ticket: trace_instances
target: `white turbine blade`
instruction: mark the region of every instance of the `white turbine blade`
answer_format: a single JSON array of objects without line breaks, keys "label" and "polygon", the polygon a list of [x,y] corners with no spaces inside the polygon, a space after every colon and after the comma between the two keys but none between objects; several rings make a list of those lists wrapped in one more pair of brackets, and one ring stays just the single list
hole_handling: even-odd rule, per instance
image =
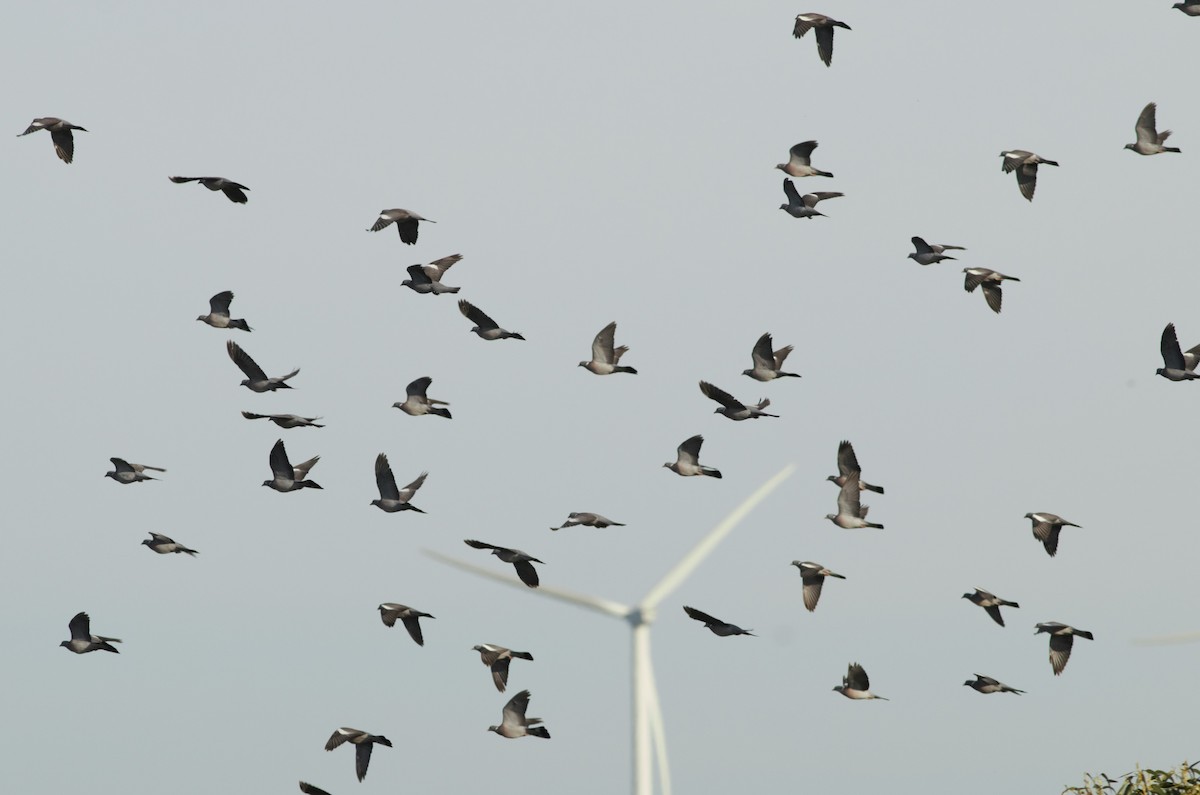
[{"label": "white turbine blade", "polygon": [[652,686],[649,674],[649,624],[640,623],[633,627],[632,641],[633,737],[633,761],[634,795],[653,795],[651,760],[651,721],[649,707],[649,690]]},{"label": "white turbine blade", "polygon": [[757,505],[794,472],[796,466],[789,464],[763,484],[715,527],[670,571],[647,594],[639,606],[645,611],[653,608],[681,584],[691,573],[713,550]]},{"label": "white turbine blade", "polygon": [[647,634],[647,646],[645,654],[646,700],[646,707],[648,715],[651,735],[654,744],[656,765],[658,769],[660,795],[671,795],[670,775],[662,713],[649,650],[649,635]]},{"label": "white turbine blade", "polygon": [[1186,632],[1174,634],[1135,639],[1132,643],[1141,646],[1176,645],[1196,642],[1200,641],[1200,632]]},{"label": "white turbine blade", "polygon": [[500,574],[490,569],[460,560],[429,549],[422,549],[425,554],[441,562],[519,589],[523,591],[551,597],[615,617],[624,618],[629,614],[631,607],[612,601],[580,594],[551,586],[542,585],[535,589],[531,589],[515,577]]}]

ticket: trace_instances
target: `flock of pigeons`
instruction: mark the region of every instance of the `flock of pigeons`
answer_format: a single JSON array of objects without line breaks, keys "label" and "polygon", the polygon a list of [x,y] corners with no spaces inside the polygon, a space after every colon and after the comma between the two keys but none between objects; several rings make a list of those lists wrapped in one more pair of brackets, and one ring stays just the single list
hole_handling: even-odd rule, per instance
[{"label": "flock of pigeons", "polygon": [[[861,502],[862,491],[884,494],[884,488],[865,482],[851,442],[842,440],[837,451],[838,474],[827,477],[838,487],[837,511],[825,517],[841,529],[883,529],[884,525],[867,520],[868,506]],[[839,192],[800,193],[791,178],[834,176],[811,165],[815,139],[791,146],[788,162],[775,166],[786,174],[783,185],[787,201],[779,207],[795,218],[822,217],[818,203],[845,195]],[[424,511],[411,503],[429,475],[425,471],[400,489],[385,453],[379,453],[374,464],[379,496],[370,504],[385,512]],[[282,493],[322,487],[308,476],[321,456],[293,465],[281,438],[268,454],[271,477],[261,484]],[[1156,373],[1172,381],[1199,380],[1200,344],[1182,352],[1173,323],[1163,330],[1160,347],[1164,365]],[[501,722],[488,728],[504,738],[551,737],[541,719],[527,716],[531,692],[524,689],[504,704]],[[637,374],[636,368],[620,364],[629,347],[615,344],[616,322],[603,327],[592,340],[592,358],[577,365],[596,375]],[[256,394],[292,388],[288,383],[300,370],[270,377],[232,338],[225,343],[228,356],[245,376],[240,384]],[[765,332],[751,349],[752,367],[742,373],[761,383],[800,375],[782,370],[793,346],[775,349],[771,334]],[[444,285],[441,279],[462,256],[455,254],[424,264],[411,265],[402,284],[419,294],[459,293],[461,287]],[[771,401],[743,402],[708,381],[699,382],[700,392],[720,406],[714,411],[734,421],[779,417],[766,411]],[[835,28],[851,30],[850,25],[815,12],[797,15],[793,32],[798,39],[813,31],[821,61],[831,66]],[[1181,151],[1165,144],[1172,131],[1157,132],[1156,104],[1148,103],[1135,122],[1136,141],[1124,147],[1144,156]],[[1050,664],[1055,676],[1064,672],[1076,636],[1092,640],[1093,634],[1056,621],[1036,624],[1036,634],[1049,634]],[[1039,165],[1060,166],[1028,150],[1001,151],[1003,173],[1014,172],[1022,196],[1033,201]],[[387,737],[341,726],[324,745],[328,752],[348,742],[356,747],[356,778],[364,780],[374,745],[393,746]],[[75,654],[103,651],[118,653],[118,638],[92,634],[89,614],[80,611],[69,622],[70,639],[60,644]],[[447,402],[426,395],[433,379],[422,376],[406,386],[406,399],[393,405],[409,416],[433,415],[451,420]],[[465,543],[512,565],[523,584],[537,588],[539,559],[521,550],[466,538]],[[74,132],[87,130],[57,117],[36,118],[21,135],[49,131],[57,157],[69,165],[74,159]],[[505,691],[512,659],[533,660],[532,654],[486,643],[474,646],[499,692]],[[720,470],[699,463],[703,435],[694,435],[678,445],[675,461],[662,464],[677,475],[722,478]],[[416,244],[421,223],[435,223],[417,213],[400,208],[383,210],[368,231],[377,232],[394,225],[403,244]],[[1003,281],[1020,279],[984,268],[964,268],[966,292],[980,288],[990,309],[1000,313]],[[792,561],[801,576],[804,608],[815,612],[826,578],[847,579],[818,562]],[[458,300],[459,311],[474,324],[471,331],[485,341],[526,339],[519,333],[505,329],[468,300]],[[402,604],[386,602],[377,607],[387,628],[400,621],[416,644],[425,645],[420,620],[435,616]],[[214,328],[252,332],[246,320],[230,316],[233,291],[222,291],[209,299],[209,313],[196,318]],[[1056,555],[1062,528],[1080,526],[1048,512],[1030,512],[1033,534],[1050,556]],[[835,690],[853,700],[887,700],[871,691],[866,669],[854,661]],[[124,486],[158,479],[146,471],[162,473],[167,470],[114,457],[107,476]],[[196,182],[238,204],[247,204],[249,188],[225,177],[168,177],[174,183]],[[963,245],[931,244],[914,235],[912,259],[924,267],[955,258],[946,251],[965,251]],[[1019,604],[978,588],[961,597],[984,609],[997,625],[1006,626],[1000,607],[1019,608]],[[719,637],[754,634],[691,606],[683,606],[684,613]],[[241,412],[246,420],[266,419],[284,429],[321,426],[319,417]],[[577,526],[602,528],[625,525],[593,512],[573,512],[555,531]],[[161,534],[140,542],[156,553],[198,555],[198,551]],[[1024,693],[991,677],[979,674],[963,683],[981,693]],[[1200,2],[1179,2],[1173,6],[1189,16],[1200,16]],[[311,795],[329,794],[302,781],[299,789]]]}]

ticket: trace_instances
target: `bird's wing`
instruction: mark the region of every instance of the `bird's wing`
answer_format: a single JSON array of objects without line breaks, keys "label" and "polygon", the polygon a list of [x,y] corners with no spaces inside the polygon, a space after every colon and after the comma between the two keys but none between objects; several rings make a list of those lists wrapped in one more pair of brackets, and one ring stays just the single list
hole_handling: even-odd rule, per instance
[{"label": "bird's wing", "polygon": [[815,21],[811,19],[809,15],[802,14],[796,17],[793,33],[794,37],[800,38],[812,28]]},{"label": "bird's wing", "polygon": [[528,560],[518,560],[513,562],[517,574],[521,581],[530,587],[537,587],[539,584],[539,578],[536,569]]},{"label": "bird's wing", "polygon": [[504,692],[506,688],[510,663],[511,661],[509,657],[503,657],[495,656],[489,664],[494,683],[499,692]]},{"label": "bird's wing", "polygon": [[175,543],[172,539],[162,534],[156,533],[151,531],[150,534],[155,541],[168,544]]},{"label": "bird's wing", "polygon": [[869,690],[869,678],[864,668],[859,663],[851,663],[845,678],[846,683],[851,689],[863,691]]},{"label": "bird's wing", "polygon": [[478,549],[502,550],[507,551],[505,548],[493,545],[483,542],[471,539],[465,539],[464,542],[469,546]]},{"label": "bird's wing", "polygon": [[52,141],[59,157],[66,163],[71,163],[73,159],[73,135],[70,129],[51,130]]},{"label": "bird's wing", "polygon": [[192,177],[170,176],[169,179],[171,181],[178,184],[182,184],[190,182],[199,180],[199,177]]},{"label": "bird's wing", "polygon": [[592,347],[592,360],[596,362],[614,364],[616,360],[614,353],[614,346],[616,323],[615,321],[603,327],[593,340]]},{"label": "bird's wing", "polygon": [[110,462],[114,465],[116,472],[134,472],[132,465],[123,459],[117,458],[110,458]]},{"label": "bird's wing", "polygon": [[406,393],[408,397],[419,397],[427,400],[427,390],[432,381],[431,377],[427,376],[416,379],[406,387]]},{"label": "bird's wing", "polygon": [[838,464],[839,474],[843,476],[847,476],[853,473],[861,473],[861,468],[857,460],[852,444],[848,440],[844,440],[839,443],[837,460]]},{"label": "bird's wing", "polygon": [[380,613],[382,622],[388,627],[393,627],[397,618],[399,611],[396,607],[387,605],[380,605]]},{"label": "bird's wing", "polygon": [[529,690],[523,690],[517,694],[504,706],[502,722],[508,725],[525,725],[525,718],[531,694]]},{"label": "bird's wing", "polygon": [[720,625],[725,623],[725,622],[699,610],[685,605],[683,608],[686,614],[693,619],[708,624],[713,624]]},{"label": "bird's wing", "polygon": [[1049,642],[1049,658],[1055,675],[1059,675],[1065,667],[1070,655],[1073,643],[1073,636],[1069,634],[1064,635],[1051,635]]},{"label": "bird's wing", "polygon": [[331,795],[326,791],[303,781],[299,781],[299,786],[300,790],[307,795]]},{"label": "bird's wing", "polygon": [[744,411],[746,406],[719,388],[707,382],[700,381],[700,389],[705,396],[719,403],[730,411]]},{"label": "bird's wing", "polygon": [[73,617],[69,623],[69,629],[71,634],[72,640],[85,640],[90,641],[91,637],[90,628],[90,618],[86,612],[80,612]]},{"label": "bird's wing", "polygon": [[783,181],[783,189],[788,200],[788,205],[801,205],[803,202],[799,192],[790,178],[785,177]]},{"label": "bird's wing", "polygon": [[772,349],[773,341],[770,333],[764,333],[756,342],[752,350],[752,360],[754,365],[754,369],[768,370],[772,370],[776,369],[776,364]]},{"label": "bird's wing", "polygon": [[423,646],[424,642],[421,628],[419,622],[419,616],[415,616],[407,617],[402,619],[404,625],[411,637],[418,645]]},{"label": "bird's wing", "polygon": [[799,143],[790,148],[789,152],[790,158],[790,163],[807,166],[810,166],[810,156],[812,152],[819,144],[814,140]]},{"label": "bird's wing", "polygon": [[916,253],[921,254],[929,254],[934,253],[932,247],[927,244],[925,240],[917,236],[913,236],[911,241],[916,250]]},{"label": "bird's wing", "polygon": [[812,611],[816,608],[820,597],[824,579],[824,576],[816,575],[818,576],[802,576],[804,604],[807,610]]},{"label": "bird's wing", "polygon": [[973,292],[991,272],[986,269],[964,269],[964,289],[968,292]]},{"label": "bird's wing", "polygon": [[998,605],[991,605],[984,608],[988,615],[998,624],[1003,627],[1005,626],[1003,618]]},{"label": "bird's wing", "polygon": [[832,27],[823,26],[815,28],[815,33],[819,55],[822,61],[828,66],[830,65],[833,53],[833,46],[834,32]]},{"label": "bird's wing", "polygon": [[404,487],[401,491],[401,495],[404,500],[410,500],[417,490],[419,490],[427,478],[428,472],[422,472],[416,479]]},{"label": "bird's wing", "polygon": [[375,463],[375,474],[377,485],[381,498],[387,500],[399,500],[399,491],[392,471],[385,453],[379,453]]},{"label": "bird's wing", "polygon": [[434,261],[425,266],[427,268],[426,273],[432,281],[438,281],[450,269],[449,268],[464,257],[460,254],[453,254]]},{"label": "bird's wing", "polygon": [[432,284],[434,280],[430,276],[425,270],[425,266],[417,263],[406,268],[407,273],[410,275],[412,281],[416,284]]},{"label": "bird's wing", "polygon": [[363,733],[358,730],[343,727],[336,730],[330,737],[325,746],[325,750],[330,751],[336,748],[348,740]]},{"label": "bird's wing", "polygon": [[810,209],[816,206],[819,202],[830,199],[845,196],[840,192],[816,192],[807,194],[803,198],[803,203]]},{"label": "bird's wing", "polygon": [[264,371],[257,365],[253,359],[232,340],[227,340],[227,351],[230,357],[246,376],[250,381],[266,381],[268,379]]},{"label": "bird's wing", "polygon": [[276,442],[271,450],[269,460],[272,473],[277,477],[286,480],[293,480],[295,476],[294,470],[289,461],[282,438]]},{"label": "bird's wing", "polygon": [[689,438],[679,445],[677,449],[677,460],[684,463],[688,463],[692,465],[698,465],[698,458],[704,439],[702,435],[696,435]]},{"label": "bird's wing", "polygon": [[295,479],[302,480],[306,478],[309,472],[316,464],[320,460],[320,456],[314,456],[314,457],[293,467],[293,474]]},{"label": "bird's wing", "polygon": [[1001,313],[1002,297],[1002,289],[999,283],[986,282],[982,285],[982,289],[987,305],[996,313]]},{"label": "bird's wing", "polygon": [[385,228],[396,220],[392,215],[392,211],[385,210],[381,212],[374,224],[369,231],[379,231]]},{"label": "bird's wing", "polygon": [[1138,143],[1158,144],[1158,135],[1156,129],[1156,104],[1152,102],[1147,104],[1140,114],[1135,125],[1135,131]]},{"label": "bird's wing", "polygon": [[1032,154],[1023,150],[1012,150],[1003,153],[1002,169],[1004,173],[1008,173],[1019,167]]},{"label": "bird's wing", "polygon": [[356,771],[357,777],[360,782],[364,779],[369,765],[374,743],[370,742],[364,742],[358,744],[356,748]]},{"label": "bird's wing", "polygon": [[225,195],[231,200],[237,203],[247,203],[248,198],[243,191],[250,189],[229,180],[224,180],[220,188]]},{"label": "bird's wing", "polygon": [[854,517],[862,517],[862,508],[860,502],[860,480],[858,472],[851,472],[846,475],[845,483],[840,489],[837,501],[839,515]]},{"label": "bird's wing", "polygon": [[1036,187],[1037,167],[1037,163],[1025,163],[1017,170],[1016,175],[1020,191],[1027,200],[1032,200]]},{"label": "bird's wing", "polygon": [[1178,341],[1175,327],[1173,323],[1168,323],[1162,333],[1160,344],[1160,351],[1166,368],[1180,370],[1186,369],[1185,360]]},{"label": "bird's wing", "polygon": [[458,305],[461,313],[482,329],[486,330],[499,328],[497,324],[485,313],[464,299],[460,299]]},{"label": "bird's wing", "polygon": [[210,298],[210,310],[211,314],[228,316],[230,304],[234,297],[233,292],[228,290],[218,293]]}]

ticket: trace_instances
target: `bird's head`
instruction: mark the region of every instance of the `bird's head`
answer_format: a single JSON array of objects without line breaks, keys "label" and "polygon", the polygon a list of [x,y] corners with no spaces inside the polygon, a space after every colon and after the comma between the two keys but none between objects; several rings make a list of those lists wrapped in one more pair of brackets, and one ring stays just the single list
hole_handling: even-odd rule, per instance
[{"label": "bird's head", "polygon": [[831,475],[826,478],[827,481],[834,482],[836,483],[838,476],[833,476]]},{"label": "bird's head", "polygon": [[970,599],[973,595],[974,594],[968,593],[964,593],[961,598],[968,599]]},{"label": "bird's head", "polygon": [[273,480],[264,480],[261,485],[264,486],[270,486],[273,482]]},{"label": "bird's head", "polygon": [[662,467],[666,468],[670,468],[672,467],[672,463],[671,462],[667,462],[662,464]]},{"label": "bird's head", "polygon": [[786,164],[776,164],[774,167],[775,169],[782,170],[786,171]]},{"label": "bird's head", "polygon": [[370,505],[380,507],[382,508],[381,500],[380,499],[376,499],[371,501]]},{"label": "bird's head", "polygon": [[1033,514],[1031,513],[1026,513],[1023,518],[1029,519],[1033,520]]},{"label": "bird's head", "polygon": [[249,388],[251,383],[249,379],[243,379],[240,383],[240,385],[245,386]]},{"label": "bird's head", "polygon": [[784,210],[788,210],[790,205],[786,203],[779,205],[779,209]]},{"label": "bird's head", "polygon": [[207,318],[207,316],[199,316],[195,320],[204,322]]},{"label": "bird's head", "polygon": [[146,539],[140,542],[143,545],[150,546],[154,543],[152,539]]},{"label": "bird's head", "polygon": [[717,408],[719,409],[715,409],[713,413],[718,413],[718,414],[723,412],[723,409],[721,408]]},{"label": "bird's head", "polygon": [[400,285],[405,286],[412,287],[415,285],[411,279],[403,279]]},{"label": "bird's head", "polygon": [[1161,376],[1166,377],[1165,368],[1158,368],[1156,371],[1156,375],[1160,375]]},{"label": "bird's head", "polygon": [[826,519],[832,521],[836,521],[837,516],[834,514],[829,514],[825,516]]},{"label": "bird's head", "polygon": [[1123,149],[1136,150],[1136,144],[1131,143],[1125,145]]},{"label": "bird's head", "polygon": [[392,404],[393,409],[394,408],[402,408],[403,403],[399,402],[396,402]]},{"label": "bird's head", "polygon": [[498,726],[493,725],[488,727],[487,731],[492,732],[494,732],[498,734],[500,733],[500,727]]},{"label": "bird's head", "polygon": [[68,647],[68,649],[70,645],[70,641],[63,641],[60,643],[60,647]]},{"label": "bird's head", "polygon": [[841,693],[845,690],[845,686],[843,685],[837,685],[832,688],[833,691]]},{"label": "bird's head", "polygon": [[584,367],[586,368],[590,362],[586,361],[580,361],[577,366],[580,367]]},{"label": "bird's head", "polygon": [[963,683],[964,686],[971,686],[974,684],[974,680],[968,680]]}]

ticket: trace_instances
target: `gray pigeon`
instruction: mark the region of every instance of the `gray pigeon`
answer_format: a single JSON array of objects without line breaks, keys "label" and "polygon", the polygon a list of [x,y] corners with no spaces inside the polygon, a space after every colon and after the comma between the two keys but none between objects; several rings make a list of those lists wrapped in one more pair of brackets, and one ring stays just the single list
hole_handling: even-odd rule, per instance
[{"label": "gray pigeon", "polygon": [[458,305],[461,313],[475,324],[470,330],[482,339],[489,340],[507,339],[511,338],[524,341],[525,339],[521,334],[500,328],[488,315],[464,299],[460,299]]},{"label": "gray pigeon", "polygon": [[446,401],[427,398],[427,390],[432,382],[432,378],[427,376],[416,379],[406,386],[406,400],[402,402],[395,402],[392,406],[411,416],[420,416],[430,414],[450,419],[451,415],[450,410],[440,407],[449,405]]},{"label": "gray pigeon", "polygon": [[523,690],[512,698],[503,708],[501,725],[489,726],[488,731],[494,732],[505,738],[519,738],[525,736],[534,736],[549,739],[550,735],[546,727],[533,725],[543,723],[542,719],[526,717],[529,702],[531,695],[529,690]]},{"label": "gray pigeon", "polygon": [[1028,513],[1023,517],[1032,520],[1032,531],[1035,539],[1042,542],[1048,554],[1052,557],[1056,555],[1060,532],[1063,527],[1068,526],[1080,528],[1079,525],[1069,522],[1056,515],[1044,512]]},{"label": "gray pigeon", "polygon": [[792,561],[791,565],[796,566],[799,570],[802,579],[803,589],[803,598],[806,609],[811,612],[815,610],[819,600],[825,578],[830,577],[841,579],[846,579],[843,575],[833,572],[820,564],[808,561]]},{"label": "gray pigeon", "polygon": [[794,348],[790,345],[773,351],[773,342],[771,333],[764,333],[756,342],[752,350],[752,368],[744,370],[742,374],[759,381],[765,382],[784,377],[801,377],[798,373],[782,372],[784,362]]},{"label": "gray pigeon", "polygon": [[46,130],[50,132],[57,156],[66,164],[72,163],[74,146],[72,130],[87,131],[85,128],[55,117],[43,117],[34,119],[26,130],[16,137],[20,137],[41,130]]},{"label": "gray pigeon", "polygon": [[292,389],[285,382],[299,373],[299,367],[285,375],[277,377],[268,377],[249,355],[245,352],[232,340],[227,340],[227,352],[231,359],[247,377],[240,384],[257,393],[261,393],[281,389]]},{"label": "gray pigeon", "polygon": [[859,491],[868,490],[881,494],[885,493],[884,488],[867,483],[861,480],[861,470],[852,445],[848,440],[843,440],[839,443],[837,459],[839,474],[835,476],[828,476],[827,479],[840,487],[845,485],[848,478],[852,475],[859,475]]},{"label": "gray pigeon", "polygon": [[813,167],[810,160],[812,151],[819,145],[814,139],[796,144],[789,149],[789,161],[784,164],[777,164],[775,168],[783,171],[788,175],[794,177],[804,177],[813,176],[834,177],[832,173],[822,171]]},{"label": "gray pigeon", "polygon": [[436,618],[430,614],[422,612],[398,603],[383,603],[378,606],[382,622],[388,627],[393,627],[397,619],[400,619],[413,640],[420,646],[424,645],[422,630],[419,622],[419,618]]},{"label": "gray pigeon", "polygon": [[279,492],[285,492],[297,491],[305,488],[322,489],[316,482],[307,479],[308,472],[319,460],[319,455],[303,463],[293,467],[288,458],[282,439],[276,441],[270,453],[269,462],[273,475],[272,479],[263,482],[261,486],[267,486]]},{"label": "gray pigeon", "polygon": [[325,750],[330,751],[348,741],[356,746],[356,771],[359,782],[363,781],[366,775],[371,756],[373,745],[378,744],[392,748],[392,742],[382,735],[372,735],[363,731],[346,727],[342,727],[335,731],[325,745]]},{"label": "gray pigeon", "polygon": [[439,295],[445,293],[456,293],[460,291],[460,287],[450,287],[442,284],[441,279],[451,266],[463,258],[461,254],[455,254],[433,261],[427,265],[415,264],[406,269],[410,277],[402,281],[402,286],[406,286],[420,294],[430,294]]},{"label": "gray pigeon", "polygon": [[559,527],[551,527],[550,530],[555,531],[576,526],[584,526],[595,527],[601,529],[611,526],[616,526],[623,527],[625,524],[613,521],[601,515],[588,512],[571,512],[566,522]]},{"label": "gray pigeon", "polygon": [[210,314],[197,317],[197,321],[201,321],[215,328],[223,329],[228,328],[240,329],[248,332],[252,331],[245,319],[231,319],[229,311],[230,304],[235,294],[231,291],[224,291],[210,297]]},{"label": "gray pigeon", "polygon": [[677,461],[664,463],[662,466],[671,470],[680,476],[706,476],[721,479],[722,475],[718,469],[699,465],[698,458],[704,439],[702,435],[695,435],[687,439],[677,447]]},{"label": "gray pigeon", "polygon": [[1160,350],[1164,363],[1164,367],[1156,369],[1156,374],[1173,381],[1180,381],[1193,380],[1200,377],[1195,371],[1196,366],[1200,352],[1200,345],[1195,346],[1185,354],[1181,350],[1173,323],[1168,323],[1162,333],[1160,344]]},{"label": "gray pigeon", "polygon": [[158,554],[185,553],[194,557],[199,551],[187,547],[162,534],[150,532],[151,538],[142,541],[141,544],[145,545]]},{"label": "gray pigeon", "polygon": [[997,314],[1001,312],[1002,296],[1001,284],[1004,280],[1021,281],[1016,277],[1009,276],[988,269],[975,267],[963,269],[965,276],[964,289],[969,293],[973,292],[978,287],[982,287],[982,292],[989,307]]},{"label": "gray pigeon", "polygon": [[90,634],[90,618],[86,612],[80,612],[73,617],[69,623],[71,639],[60,643],[60,645],[77,654],[82,654],[98,650],[102,650],[116,653],[120,652],[110,643],[121,643],[121,639],[94,635]]},{"label": "gray pigeon", "polygon": [[508,673],[511,660],[517,658],[532,661],[533,657],[531,653],[515,651],[493,644],[483,643],[472,648],[481,654],[481,662],[490,668],[495,686],[499,692],[504,692],[507,685]]},{"label": "gray pigeon", "polygon": [[399,489],[385,453],[379,453],[376,459],[375,466],[375,475],[380,498],[369,503],[389,513],[411,510],[420,513],[426,513],[409,502],[422,485],[429,473],[423,472],[412,482],[403,489]]},{"label": "gray pigeon", "polygon": [[756,404],[746,405],[735,399],[730,394],[707,382],[699,381],[700,389],[705,396],[721,404],[721,408],[716,409],[713,413],[719,413],[732,420],[739,421],[764,417],[771,417],[778,418],[778,415],[771,414],[762,410],[771,404],[769,399],[762,399]]},{"label": "gray pigeon", "polygon": [[243,417],[250,420],[261,419],[267,419],[282,428],[288,429],[302,427],[312,427],[321,428],[326,426],[316,423],[316,420],[323,419],[319,417],[307,418],[292,414],[274,414],[266,415],[258,414],[246,411],[241,412]]},{"label": "gray pigeon", "polygon": [[619,365],[620,358],[629,350],[627,346],[614,347],[616,321],[610,323],[600,330],[594,339],[592,345],[592,359],[588,361],[581,361],[578,365],[597,375],[604,375],[619,373],[637,374],[637,370],[632,367]]},{"label": "gray pigeon", "polygon": [[1188,0],[1185,2],[1180,2],[1176,3],[1171,7],[1178,9],[1183,13],[1189,16],[1200,16],[1200,1],[1194,0]]},{"label": "gray pigeon", "polygon": [[1046,633],[1050,635],[1049,646],[1049,657],[1054,675],[1060,675],[1065,667],[1069,658],[1073,644],[1073,636],[1079,636],[1090,640],[1094,639],[1092,632],[1075,629],[1068,625],[1057,622],[1045,622],[1037,624],[1035,634]]},{"label": "gray pigeon", "polygon": [[1005,624],[1000,609],[1001,605],[1015,608],[1019,608],[1019,603],[1002,599],[989,592],[976,588],[974,593],[964,593],[961,598],[968,599],[974,604],[984,608],[988,615],[1002,628]]},{"label": "gray pigeon", "polygon": [[463,542],[476,549],[488,549],[502,561],[513,564],[518,576],[528,587],[535,588],[539,586],[539,578],[537,572],[532,563],[545,563],[519,550],[492,545],[481,541],[467,539]]},{"label": "gray pigeon", "polygon": [[691,618],[701,623],[714,634],[722,637],[738,635],[754,636],[752,631],[743,629],[735,625],[727,623],[701,611],[688,606],[683,606],[683,610]]},{"label": "gray pigeon", "polygon": [[956,258],[942,253],[947,250],[965,250],[965,247],[945,244],[928,244],[923,238],[915,236],[910,239],[916,251],[909,254],[908,258],[912,259],[921,265],[925,266],[945,260],[955,260]]},{"label": "gray pigeon", "polygon": [[840,192],[817,192],[801,195],[791,180],[785,177],[783,184],[783,188],[788,201],[780,205],[780,209],[784,210],[793,217],[810,219],[815,216],[827,217],[815,208],[818,203],[825,200],[845,196]]},{"label": "gray pigeon", "polygon": [[845,480],[840,489],[837,500],[838,514],[830,514],[825,517],[839,527],[846,529],[872,528],[879,529],[884,529],[884,525],[868,522],[866,518],[869,507],[860,503],[861,483],[859,473],[851,472],[845,476]]},{"label": "gray pigeon", "polygon": [[1000,156],[1004,159],[1002,163],[1002,172],[1007,173],[1015,171],[1017,180],[1021,194],[1031,202],[1036,188],[1037,173],[1039,164],[1059,166],[1058,162],[1045,159],[1031,152],[1023,150],[1010,150],[1001,152]]},{"label": "gray pigeon", "polygon": [[1135,125],[1136,142],[1128,144],[1123,147],[1142,155],[1153,155],[1165,152],[1180,153],[1181,149],[1174,147],[1167,147],[1163,145],[1173,132],[1165,129],[1161,134],[1156,131],[1156,103],[1150,102],[1141,112]]},{"label": "gray pigeon", "polygon": [[850,26],[845,23],[819,13],[809,12],[797,15],[793,30],[794,37],[798,39],[803,37],[809,29],[814,29],[819,55],[827,67],[831,66],[833,47],[834,28],[839,27],[850,30]]},{"label": "gray pigeon", "polygon": [[174,183],[181,184],[191,182],[198,182],[211,191],[221,191],[231,202],[243,204],[248,203],[248,198],[244,192],[251,189],[231,180],[220,177],[188,177],[172,176],[168,179]]},{"label": "gray pigeon", "polygon": [[120,458],[109,458],[115,470],[105,473],[105,477],[109,477],[122,484],[128,484],[158,479],[142,473],[146,469],[158,471],[166,471],[159,468],[130,463]]},{"label": "gray pigeon", "polygon": [[870,692],[869,678],[864,668],[856,662],[849,665],[847,673],[843,678],[843,684],[832,689],[848,698],[855,700],[890,700]]},{"label": "gray pigeon", "polygon": [[993,678],[978,674],[973,674],[977,679],[964,682],[964,686],[970,686],[978,692],[985,694],[999,693],[1012,693],[1020,695],[1025,692],[1006,685]]},{"label": "gray pigeon", "polygon": [[418,224],[422,221],[433,223],[435,222],[416,213],[400,208],[394,209],[382,210],[374,225],[366,231],[377,232],[394,223],[399,233],[400,238],[404,244],[416,244],[418,237]]}]

